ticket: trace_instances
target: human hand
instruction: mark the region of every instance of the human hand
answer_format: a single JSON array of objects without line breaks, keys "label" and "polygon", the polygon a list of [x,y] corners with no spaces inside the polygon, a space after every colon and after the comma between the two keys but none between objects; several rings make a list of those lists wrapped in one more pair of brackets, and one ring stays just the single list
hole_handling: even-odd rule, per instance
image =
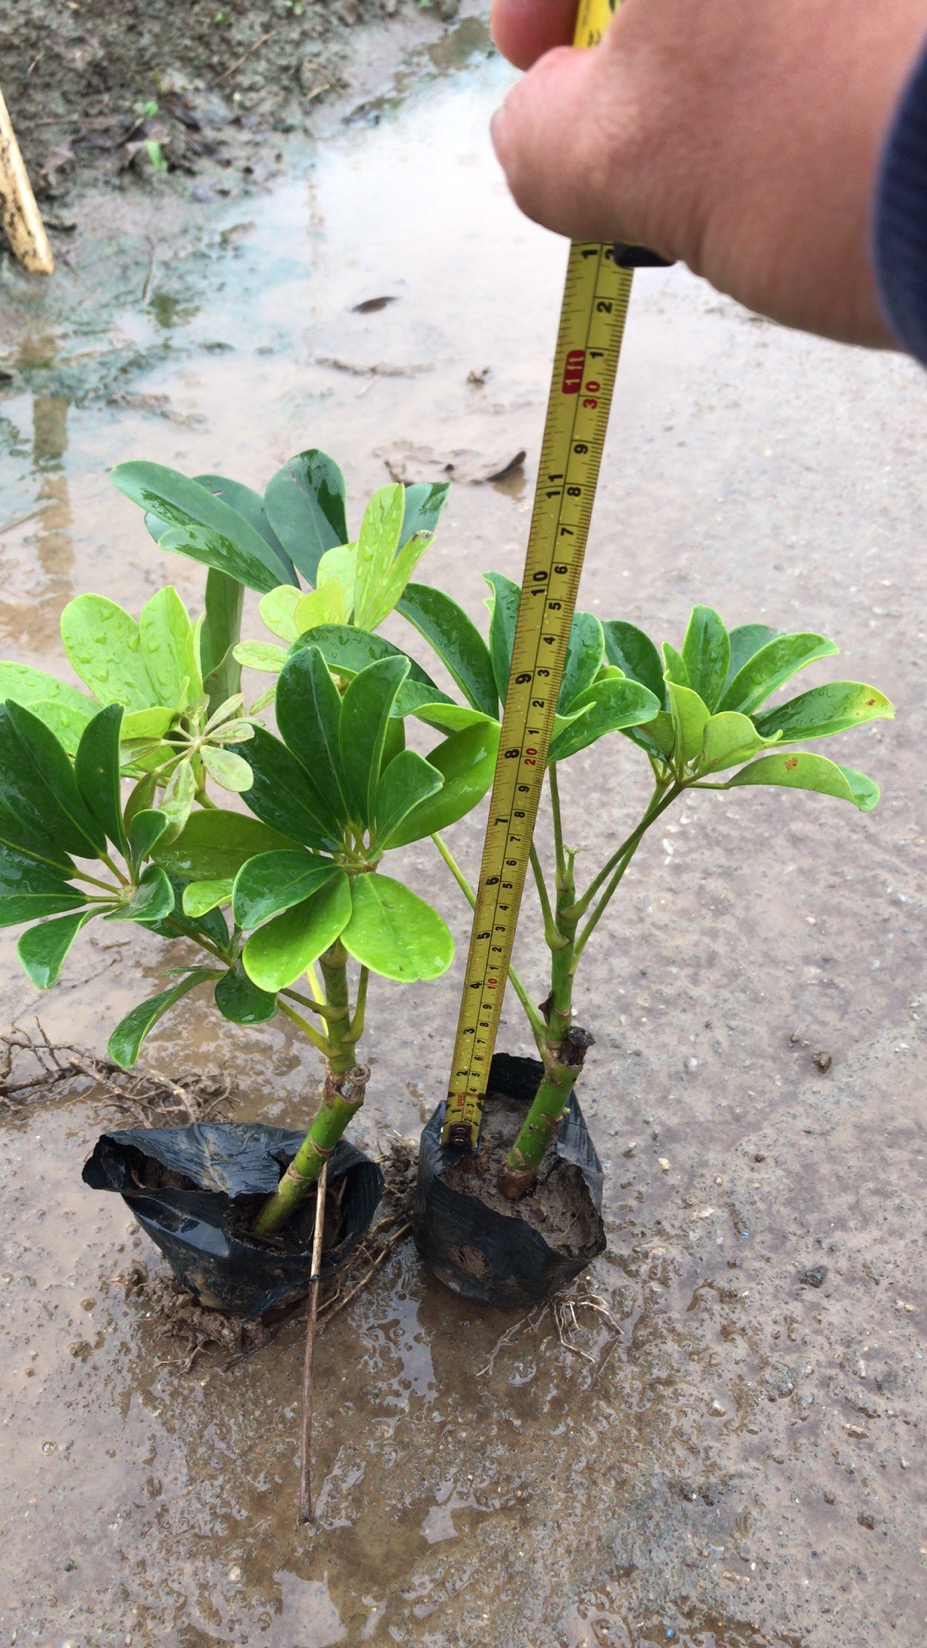
[{"label": "human hand", "polygon": [[870,245],[873,197],[883,139],[927,26],[923,0],[625,0],[598,48],[571,50],[576,0],[493,0],[492,21],[496,43],[515,65],[529,71],[511,91],[493,122],[493,143],[516,202],[527,215],[570,238],[643,244],[689,267],[744,304],[786,324],[853,343],[890,347],[894,343],[880,311]]}]

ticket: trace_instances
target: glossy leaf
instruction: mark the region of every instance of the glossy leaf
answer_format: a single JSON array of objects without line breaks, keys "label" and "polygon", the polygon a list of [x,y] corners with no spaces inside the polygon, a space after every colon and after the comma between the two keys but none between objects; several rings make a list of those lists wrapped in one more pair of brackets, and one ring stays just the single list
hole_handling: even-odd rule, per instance
[{"label": "glossy leaf", "polygon": [[239,1024],[252,1025],[266,1022],[276,1014],[277,1006],[276,995],[261,989],[248,977],[239,958],[231,969],[216,982],[214,993],[216,1005],[226,1019]]},{"label": "glossy leaf", "polygon": [[130,898],[107,915],[105,919],[109,921],[160,922],[173,913],[174,905],[174,891],[165,871],[156,864],[148,864]]},{"label": "glossy leaf", "polygon": [[404,513],[400,544],[405,545],[413,535],[423,532],[433,533],[449,496],[450,488],[449,483],[414,483],[404,488]]},{"label": "glossy leaf", "polygon": [[729,633],[731,652],[727,678],[725,685],[725,689],[747,662],[768,642],[774,640],[780,632],[762,622],[735,627]]},{"label": "glossy leaf", "polygon": [[[167,551],[180,553],[199,563],[223,573],[255,591],[266,593],[278,586],[285,571],[279,563],[267,564],[271,552],[257,534],[249,534],[247,544],[211,527],[192,524],[168,530],[159,540],[159,547]],[[262,553],[255,553],[254,542],[262,544]],[[238,516],[242,527],[248,525]]]},{"label": "glossy leaf", "polygon": [[422,584],[410,583],[397,604],[397,611],[411,623],[432,647],[471,706],[493,718],[498,716],[499,705],[489,650],[476,627],[452,599],[441,591]]},{"label": "glossy leaf", "polygon": [[715,709],[727,681],[731,652],[730,639],[726,628],[717,612],[707,606],[695,606],[690,616],[683,645],[682,654],[689,685],[698,693],[710,711]]},{"label": "glossy leaf", "polygon": [[144,1040],[154,1026],[174,1004],[199,984],[217,976],[214,970],[196,967],[168,989],[133,1008],[117,1025],[108,1040],[108,1054],[113,1061],[125,1068],[132,1068],[136,1063]]},{"label": "glossy leaf", "polygon": [[139,617],[139,633],[143,660],[154,689],[153,703],[182,708],[196,703],[203,697],[203,687],[191,620],[185,606],[173,586],[165,586],[157,591],[143,607]]},{"label": "glossy leaf", "polygon": [[0,845],[0,926],[7,926],[74,909],[86,903],[86,894],[75,888],[60,871],[47,864],[42,864],[11,847]]},{"label": "glossy leaf", "polygon": [[256,928],[274,916],[308,899],[335,877],[343,873],[331,859],[318,857],[308,853],[295,850],[263,853],[247,861],[238,873],[234,883],[233,908],[236,925],[246,930]]},{"label": "glossy leaf", "polygon": [[10,701],[0,712],[0,794],[5,810],[31,824],[32,819],[39,820],[42,834],[49,837],[67,852],[86,857],[97,857],[106,850],[106,835],[80,795],[72,764],[63,748],[47,727],[27,709]]},{"label": "glossy leaf", "polygon": [[129,855],[134,869],[137,870],[142,861],[149,857],[168,826],[168,820],[162,811],[152,808],[143,808],[133,814],[129,822],[127,831]]},{"label": "glossy leaf", "polygon": [[604,633],[600,621],[591,613],[576,612],[573,617],[557,708],[561,715],[574,707],[574,700],[580,698],[592,684],[603,662],[604,654]]},{"label": "glossy leaf", "polygon": [[428,725],[446,732],[456,732],[468,727],[492,722],[498,724],[499,715],[489,716],[469,706],[440,702],[438,703],[424,703],[416,707],[414,716]]},{"label": "glossy leaf", "polygon": [[[294,650],[317,646],[332,671],[349,680],[372,662],[389,657],[406,658],[406,654],[379,635],[374,635],[350,626],[320,626],[299,639]],[[393,715],[412,714],[421,704],[429,702],[452,702],[414,660],[409,660],[409,674],[394,702]]]},{"label": "glossy leaf", "polygon": [[355,878],[352,887],[353,907],[351,917],[341,936],[342,942],[350,955],[377,974],[403,982],[435,979],[445,972],[453,959],[454,947],[452,935],[440,915],[409,889],[392,878],[374,873]]},{"label": "glossy leaf", "polygon": [[499,698],[504,705],[507,690],[520,594],[519,586],[502,574],[493,572],[484,575],[485,581],[491,585],[493,592],[490,604],[491,615],[490,634],[490,654],[494,679]]},{"label": "glossy leaf", "polygon": [[595,683],[571,701],[571,711],[586,711],[559,730],[551,740],[547,763],[563,761],[610,732],[649,722],[658,711],[658,700],[643,685],[625,678],[607,678]]},{"label": "glossy leaf", "polygon": [[750,719],[735,712],[721,712],[709,719],[704,729],[702,755],[698,765],[698,775],[724,770],[750,760],[765,743]]},{"label": "glossy leaf", "polygon": [[782,684],[813,661],[836,654],[838,650],[834,643],[819,635],[811,633],[780,634],[759,648],[747,661],[727,685],[718,706],[722,710],[733,710],[750,715]]},{"label": "glossy leaf", "polygon": [[381,850],[394,845],[391,836],[400,829],[404,821],[415,808],[422,805],[442,788],[444,780],[437,768],[413,751],[404,749],[385,767],[380,780],[375,809],[375,840]]},{"label": "glossy leaf", "polygon": [[894,718],[894,708],[888,699],[875,689],[861,683],[840,681],[813,689],[769,710],[758,713],[753,718],[758,731],[766,737],[779,732],[784,743],[828,736],[875,719]]},{"label": "glossy leaf", "polygon": [[196,784],[191,762],[182,759],[175,767],[168,780],[159,801],[159,809],[167,819],[165,839],[175,838],[185,828],[195,801]]},{"label": "glossy leaf", "polygon": [[25,930],[18,941],[17,952],[20,962],[33,984],[42,989],[50,988],[57,982],[63,963],[75,939],[82,928],[98,911],[93,909],[42,922]]},{"label": "glossy leaf", "polygon": [[122,817],[120,753],[120,734],[123,712],[121,705],[112,705],[100,711],[85,728],[75,757],[74,771],[78,787],[89,810],[107,838],[124,853],[126,846]]},{"label": "glossy leaf", "polygon": [[668,709],[662,662],[656,646],[646,634],[635,626],[620,620],[608,620],[603,623],[605,657],[608,663],[622,670],[623,674],[647,687],[657,697],[662,709]]},{"label": "glossy leaf", "polygon": [[317,449],[309,449],[291,458],[272,479],[265,490],[264,503],[268,521],[296,567],[310,585],[314,585],[319,561],[324,551],[348,541],[345,507],[345,487],[343,475],[335,461]]},{"label": "glossy leaf", "polygon": [[232,878],[195,881],[184,886],[182,897],[183,914],[196,919],[223,905],[231,902],[234,882]]},{"label": "glossy leaf", "polygon": [[294,615],[297,635],[302,634],[322,624],[345,624],[347,620],[347,611],[344,588],[336,577],[317,588],[303,595],[296,606]]},{"label": "glossy leaf", "polygon": [[262,620],[268,629],[289,644],[296,640],[300,632],[295,620],[296,610],[303,598],[303,592],[294,585],[280,585],[261,598],[258,609]]},{"label": "glossy leaf", "polygon": [[76,751],[82,731],[97,709],[95,702],[76,689],[39,670],[17,663],[0,663],[0,702],[9,699],[32,710],[50,728],[70,756]]},{"label": "glossy leaf", "polygon": [[210,567],[207,573],[205,596],[205,610],[199,642],[199,650],[203,684],[210,712],[226,698],[239,691],[241,671],[233,652],[240,636],[243,607],[243,585],[226,572]]},{"label": "glossy leaf", "polygon": [[340,587],[345,608],[345,621],[354,614],[356,590],[357,552],[356,542],[329,549],[320,559],[316,575],[318,587],[323,588],[329,585]]},{"label": "glossy leaf", "polygon": [[235,645],[234,655],[238,664],[256,671],[279,674],[288,656],[287,650],[272,643],[260,642],[245,642]]},{"label": "glossy leaf", "polygon": [[314,809],[327,826],[330,841],[340,840],[342,829],[350,814],[349,784],[345,774],[340,750],[339,731],[343,710],[341,696],[321,653],[312,647],[292,653],[280,677],[276,698],[276,720],[281,737],[305,770],[305,781],[315,796]]},{"label": "glossy leaf", "polygon": [[[144,461],[133,461],[117,466],[110,474],[116,487],[155,519],[151,524],[161,548],[178,550],[200,561],[206,557],[186,546],[184,534],[191,533],[191,543],[224,545],[220,554],[238,562],[243,567],[262,567],[270,582],[249,587],[272,588],[290,576],[290,566],[245,517],[202,484],[168,467]],[[233,566],[220,560],[205,562],[237,576]],[[239,581],[248,584],[250,579],[244,577]]]},{"label": "glossy leaf", "polygon": [[128,710],[147,709],[159,701],[142,656],[139,625],[122,607],[102,596],[88,593],[77,597],[66,605],[61,616],[62,640],[70,665],[102,705],[120,702]]},{"label": "glossy leaf", "polygon": [[663,643],[664,672],[667,682],[690,690],[687,667],[681,654],[669,643]]},{"label": "glossy leaf", "polygon": [[295,842],[247,814],[215,808],[194,811],[180,836],[168,843],[158,842],[153,852],[154,860],[174,875],[186,881],[234,879],[242,865],[257,854],[292,848]]},{"label": "glossy leaf", "polygon": [[443,830],[473,809],[490,788],[495,771],[501,727],[499,723],[486,721],[448,737],[427,755],[428,764],[439,772],[445,781],[441,790],[415,806],[392,834],[389,847],[399,847]]},{"label": "glossy leaf", "polygon": [[[385,658],[367,667],[350,682],[343,698],[339,734],[340,760],[351,818],[366,829],[374,820],[385,743],[392,706],[409,670],[408,658]],[[278,688],[278,721],[280,692]]]},{"label": "glossy leaf", "polygon": [[669,681],[668,689],[674,734],[673,763],[677,771],[697,759],[701,753],[705,729],[709,719],[709,713],[702,699],[692,690]]},{"label": "glossy leaf", "polygon": [[219,786],[233,793],[245,793],[251,788],[253,777],[250,766],[242,757],[231,750],[211,744],[203,745],[201,752],[203,764],[207,772]]},{"label": "glossy leaf", "polygon": [[309,898],[274,918],[251,935],[244,948],[242,958],[247,975],[262,989],[276,991],[289,986],[341,936],[352,912],[351,890],[347,876],[342,872]]},{"label": "glossy leaf", "polygon": [[160,741],[169,730],[177,717],[177,710],[162,706],[154,706],[146,709],[124,712],[121,730],[121,739],[123,744],[129,746],[129,754],[143,745]]},{"label": "glossy leaf", "polygon": [[324,852],[337,852],[342,844],[341,833],[329,799],[323,799],[304,767],[284,744],[261,728],[256,728],[254,739],[243,747],[243,758],[252,768],[253,783],[247,794],[247,804],[256,817],[288,839],[286,845],[298,844]]},{"label": "glossy leaf", "polygon": [[232,947],[228,924],[221,908],[215,907],[196,917],[184,912],[184,897],[189,883],[171,872],[166,871],[174,894],[174,908],[171,914],[162,921],[151,921],[146,924],[148,930],[167,940],[172,940],[182,936],[191,938],[198,942],[205,940],[216,948],[230,963],[233,958]]},{"label": "glossy leaf", "polygon": [[392,608],[386,596],[388,577],[399,544],[404,512],[404,492],[400,483],[393,483],[376,491],[367,504],[357,542],[354,599],[355,624],[364,629],[373,631]]},{"label": "glossy leaf", "polygon": [[799,751],[783,752],[762,757],[740,771],[720,787],[726,789],[751,785],[766,785],[798,788],[847,800],[863,811],[870,811],[878,803],[879,787],[865,775],[851,768],[836,764],[817,754]]},{"label": "glossy leaf", "polygon": [[210,474],[195,476],[197,482],[243,517],[254,530],[263,538],[287,572],[287,576],[295,582],[295,571],[285,549],[271,526],[267,517],[263,497],[248,486],[228,478]]},{"label": "glossy leaf", "polygon": [[661,711],[644,725],[623,729],[625,735],[651,758],[665,765],[671,761],[676,741],[676,736],[672,714],[668,711]]}]

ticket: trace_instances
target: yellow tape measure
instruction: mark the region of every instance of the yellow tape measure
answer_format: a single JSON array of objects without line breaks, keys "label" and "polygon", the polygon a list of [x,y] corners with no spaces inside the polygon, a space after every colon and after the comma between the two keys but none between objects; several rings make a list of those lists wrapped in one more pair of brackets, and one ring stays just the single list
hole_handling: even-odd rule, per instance
[{"label": "yellow tape measure", "polygon": [[[615,247],[575,242],[570,251],[500,741],[500,751],[491,798],[442,1135],[444,1145],[475,1149],[525,879],[588,533],[631,288],[632,271],[619,267]],[[582,0],[574,40],[578,46],[596,45],[615,8],[608,0]]]}]

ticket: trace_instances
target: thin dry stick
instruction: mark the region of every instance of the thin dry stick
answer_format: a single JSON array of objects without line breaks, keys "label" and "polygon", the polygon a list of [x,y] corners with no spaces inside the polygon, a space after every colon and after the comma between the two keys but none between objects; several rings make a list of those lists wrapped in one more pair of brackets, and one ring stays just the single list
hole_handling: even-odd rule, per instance
[{"label": "thin dry stick", "polygon": [[297,1526],[313,1522],[311,1494],[312,1369],[317,1315],[323,1227],[328,1163],[325,1161],[318,1180],[315,1223],[312,1253],[312,1274],[308,1308],[303,1387],[299,1492]]},{"label": "thin dry stick", "polygon": [[251,56],[255,52],[278,32],[278,28],[274,28],[266,33],[251,45],[239,59],[234,62],[214,83],[215,87],[221,85],[224,81],[238,71]]},{"label": "thin dry stick", "polygon": [[[323,1310],[323,1315],[325,1327],[367,1284],[386,1259],[394,1246],[412,1230],[411,1221],[407,1221],[388,1238],[381,1251],[354,1287],[345,1295],[336,1297]],[[390,1220],[383,1223],[389,1224]]]}]

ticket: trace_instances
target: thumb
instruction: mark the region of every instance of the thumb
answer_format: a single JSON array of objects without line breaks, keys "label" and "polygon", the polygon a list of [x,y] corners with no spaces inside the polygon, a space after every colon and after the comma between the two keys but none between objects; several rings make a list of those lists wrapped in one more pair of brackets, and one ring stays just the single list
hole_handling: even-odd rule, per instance
[{"label": "thumb", "polygon": [[511,90],[491,122],[494,148],[515,201],[526,215],[548,228],[573,239],[637,241],[643,238],[644,225],[627,186],[633,174],[630,162],[635,149],[633,108],[636,101],[630,76],[625,73],[620,56],[607,38],[593,51],[562,47],[547,52]]}]

